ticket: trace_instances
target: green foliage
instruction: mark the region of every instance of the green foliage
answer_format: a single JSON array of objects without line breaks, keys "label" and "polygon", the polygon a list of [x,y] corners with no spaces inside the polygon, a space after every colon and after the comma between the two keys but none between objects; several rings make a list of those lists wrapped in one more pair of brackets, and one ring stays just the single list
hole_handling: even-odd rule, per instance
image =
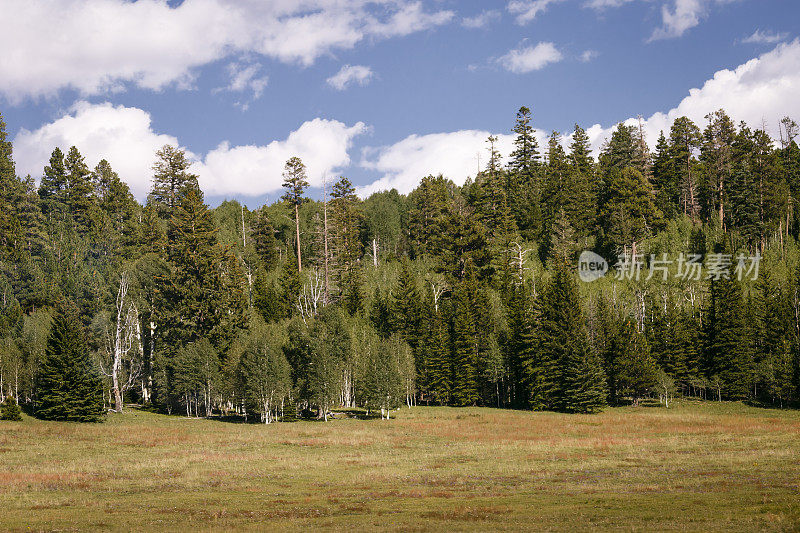
[{"label": "green foliage", "polygon": [[22,421],[21,410],[15,398],[9,394],[0,405],[0,420],[11,421]]},{"label": "green foliage", "polygon": [[103,396],[103,384],[97,369],[91,360],[82,327],[72,311],[62,310],[54,318],[45,353],[37,374],[35,413],[37,417],[50,420],[61,420],[81,422],[101,422],[104,413]]}]

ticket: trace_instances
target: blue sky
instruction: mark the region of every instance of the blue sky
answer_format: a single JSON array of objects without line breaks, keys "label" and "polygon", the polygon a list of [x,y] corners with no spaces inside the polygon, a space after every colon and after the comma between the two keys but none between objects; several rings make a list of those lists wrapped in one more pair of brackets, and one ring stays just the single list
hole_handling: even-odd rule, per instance
[{"label": "blue sky", "polygon": [[0,67],[0,107],[15,145],[19,172],[37,176],[54,145],[76,144],[92,165],[105,156],[141,199],[147,191],[153,149],[169,141],[185,147],[197,161],[195,169],[211,203],[235,196],[252,205],[277,197],[283,160],[296,153],[307,161],[312,184],[320,184],[323,176],[347,175],[366,192],[393,186],[405,193],[428,172],[442,172],[459,183],[475,170],[488,133],[501,134],[501,151],[508,151],[515,111],[522,105],[531,106],[540,135],[553,130],[569,133],[576,122],[588,129],[597,147],[614,124],[642,114],[651,140],[677,116],[685,114],[702,125],[704,115],[723,106],[736,118],[777,131],[777,121],[786,114],[800,120],[800,3],[795,0],[518,0],[489,2],[442,0],[272,0],[185,0],[181,2],[102,0],[0,0],[0,11],[21,22],[0,36]]}]

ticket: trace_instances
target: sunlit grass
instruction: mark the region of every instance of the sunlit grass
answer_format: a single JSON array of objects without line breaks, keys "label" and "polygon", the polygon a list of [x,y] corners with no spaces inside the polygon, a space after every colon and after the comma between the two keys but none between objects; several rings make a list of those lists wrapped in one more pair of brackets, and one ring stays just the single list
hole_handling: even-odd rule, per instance
[{"label": "sunlit grass", "polygon": [[800,412],[764,410],[733,404],[683,402],[668,410],[655,407],[609,409],[594,416],[475,409],[426,408],[402,409],[392,421],[355,419],[263,425],[250,425],[172,417],[131,410],[96,425],[43,422],[26,417],[23,423],[0,423],[0,530],[109,529],[141,530],[240,529],[466,530],[575,529],[597,528],[631,530],[791,530],[800,527]]}]

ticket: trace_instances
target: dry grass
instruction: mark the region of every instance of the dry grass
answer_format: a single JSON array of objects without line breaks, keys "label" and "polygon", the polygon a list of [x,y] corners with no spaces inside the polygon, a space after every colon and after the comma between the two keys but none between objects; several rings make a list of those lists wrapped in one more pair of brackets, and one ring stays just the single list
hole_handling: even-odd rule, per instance
[{"label": "dry grass", "polygon": [[303,422],[262,426],[187,419],[134,411],[112,416],[102,425],[42,422],[27,417],[23,423],[0,423],[0,530],[126,530],[325,529],[426,531],[431,530],[563,530],[590,529],[635,530],[797,530],[800,526],[800,412],[755,409],[738,404],[682,403],[672,408],[621,408],[590,416],[475,409],[421,408],[400,411],[395,421],[339,419],[328,423]]}]

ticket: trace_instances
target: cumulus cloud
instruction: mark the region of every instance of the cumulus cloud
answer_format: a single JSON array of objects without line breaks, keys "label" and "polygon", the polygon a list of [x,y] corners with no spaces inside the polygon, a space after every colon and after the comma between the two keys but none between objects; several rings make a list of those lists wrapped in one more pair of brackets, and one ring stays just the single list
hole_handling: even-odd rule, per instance
[{"label": "cumulus cloud", "polygon": [[742,43],[753,44],[774,44],[783,41],[788,37],[788,33],[783,33],[764,31],[763,33],[759,28],[751,35],[741,41]]},{"label": "cumulus cloud", "polygon": [[141,109],[114,105],[107,103],[94,105],[87,102],[78,102],[70,109],[68,114],[33,131],[22,129],[15,137],[13,143],[18,172],[23,175],[28,174],[38,179],[54,148],[59,147],[65,152],[71,146],[75,145],[86,159],[87,164],[93,167],[103,158],[107,159],[122,179],[126,181],[137,198],[144,199],[150,188],[151,170],[156,150],[166,144],[178,145],[178,140],[172,136],[153,132],[150,115]]},{"label": "cumulus cloud", "polygon": [[209,194],[219,196],[228,195],[256,196],[276,192],[282,188],[282,173],[285,162],[292,156],[299,156],[306,165],[309,184],[314,187],[321,186],[325,177],[350,164],[349,150],[355,137],[366,131],[366,126],[361,121],[349,127],[342,122],[318,118],[304,123],[284,140],[272,142],[265,146],[248,145],[231,147],[227,142],[223,142],[196,164],[195,171],[199,174],[201,186]]},{"label": "cumulus cloud", "polygon": [[[179,146],[179,140],[171,135],[159,134],[152,129],[150,114],[139,108],[79,102],[70,109],[68,114],[34,131],[20,130],[13,142],[18,171],[39,178],[54,146],[65,149],[74,144],[92,167],[103,158],[107,159],[139,200],[144,200],[151,186],[152,170],[156,150],[166,144]],[[277,191],[281,188],[283,167],[287,159],[298,155],[307,166],[311,186],[321,185],[323,176],[350,164],[348,151],[355,137],[365,132],[366,126],[361,122],[348,126],[338,121],[318,118],[304,123],[284,140],[276,140],[264,146],[231,146],[225,141],[203,156],[187,151],[187,156],[194,161],[192,171],[198,175],[201,186],[206,193],[219,196],[228,195],[257,196]]]},{"label": "cumulus cloud", "polygon": [[344,2],[325,0],[185,0],[174,8],[163,0],[0,0],[0,12],[14,13],[14,24],[6,24],[0,35],[0,93],[13,102],[29,97],[49,96],[67,87],[87,96],[122,89],[128,84],[156,91],[168,86],[191,87],[198,68],[233,54],[258,54],[286,63],[309,66],[319,57],[340,49],[350,49],[365,39],[384,39],[425,30],[449,22],[454,15],[450,10],[427,12],[418,0],[355,0]]},{"label": "cumulus cloud", "polygon": [[328,85],[340,91],[344,90],[350,85],[354,83],[361,86],[368,85],[374,74],[370,67],[359,65],[344,65],[337,73],[326,80]]},{"label": "cumulus cloud", "polygon": [[462,19],[462,26],[469,29],[477,29],[485,27],[491,23],[501,18],[500,12],[496,10],[486,10],[472,17],[466,17]]},{"label": "cumulus cloud", "polygon": [[523,25],[528,23],[535,19],[539,14],[543,12],[552,4],[561,2],[565,0],[511,0],[507,6],[507,10],[511,13],[517,15],[516,20],[517,24]]},{"label": "cumulus cloud", "polygon": [[498,63],[504,67],[508,71],[519,74],[526,73],[542,69],[549,64],[558,62],[562,60],[563,56],[553,43],[549,42],[541,42],[535,46],[523,46],[513,49],[503,56],[497,59]]},{"label": "cumulus cloud", "polygon": [[[513,135],[492,133],[480,130],[460,130],[462,131],[409,136],[395,144],[374,149],[366,149],[361,167],[379,172],[383,176],[370,184],[359,189],[359,194],[366,196],[373,192],[395,188],[401,193],[407,193],[414,189],[422,178],[431,174],[441,174],[460,185],[470,176],[474,177],[480,168],[485,168],[489,156],[487,140],[491,134],[497,137],[496,148],[505,159],[513,152]],[[541,147],[546,145],[545,133],[536,129],[535,134]]]},{"label": "cumulus cloud", "polygon": [[[778,134],[778,122],[783,116],[800,117],[800,100],[796,96],[800,91],[800,39],[778,45],[775,49],[749,61],[732,70],[720,70],[700,88],[695,88],[672,109],[654,114],[641,122],[648,141],[653,148],[661,130],[668,136],[671,125],[677,117],[686,116],[702,127],[706,124],[704,116],[720,108],[725,109],[735,122],[744,121],[754,127],[760,127],[765,121],[769,133],[776,139]],[[459,183],[476,174],[478,153],[485,166],[487,131],[466,130],[420,136],[412,135],[395,144],[368,151],[361,165],[382,175],[378,180],[360,190],[362,195],[395,187],[401,192],[408,192],[414,188],[422,177],[432,173],[441,173]],[[595,155],[615,127],[596,124],[586,129]],[[498,135],[500,152],[507,157],[511,151],[512,135]],[[540,147],[546,147],[545,133],[537,131]],[[639,125],[638,118],[630,118],[624,121],[628,125]],[[571,135],[561,139],[564,146],[570,142]]]},{"label": "cumulus cloud", "polygon": [[[667,135],[672,123],[676,118],[687,116],[702,128],[706,123],[705,116],[718,109],[724,109],[736,123],[743,121],[759,129],[764,123],[773,138],[777,138],[779,121],[783,116],[800,117],[800,101],[796,95],[800,93],[800,40],[796,39],[790,43],[779,44],[776,48],[733,69],[720,70],[700,88],[692,88],[684,99],[675,107],[666,112],[657,112],[642,122],[649,144],[653,147],[661,130]],[[605,139],[609,138],[614,128],[595,125],[587,130],[595,150],[599,149]],[[624,122],[629,125],[638,125],[638,119],[630,118]]]}]

